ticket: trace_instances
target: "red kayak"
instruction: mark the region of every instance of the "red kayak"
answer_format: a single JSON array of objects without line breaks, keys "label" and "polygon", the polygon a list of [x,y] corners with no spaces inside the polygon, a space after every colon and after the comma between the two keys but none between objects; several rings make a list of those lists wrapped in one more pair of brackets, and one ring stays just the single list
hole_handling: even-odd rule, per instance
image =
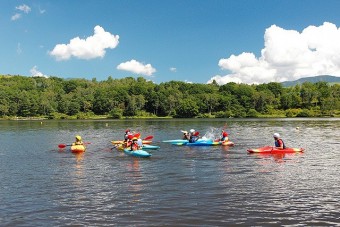
[{"label": "red kayak", "polygon": [[295,153],[304,152],[305,149],[303,148],[292,148],[278,149],[274,147],[270,146],[267,146],[263,147],[254,149],[250,149],[246,150],[250,153],[254,153],[269,154],[276,154],[291,153]]}]

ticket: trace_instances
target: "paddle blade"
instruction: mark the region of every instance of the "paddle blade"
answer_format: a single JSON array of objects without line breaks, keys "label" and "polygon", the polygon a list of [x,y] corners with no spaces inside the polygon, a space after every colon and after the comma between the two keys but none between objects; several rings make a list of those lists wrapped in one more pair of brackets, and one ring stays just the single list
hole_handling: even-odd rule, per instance
[{"label": "paddle blade", "polygon": [[64,148],[68,145],[64,144],[59,144],[58,147],[60,148]]},{"label": "paddle blade", "polygon": [[151,135],[146,137],[142,140],[149,140],[153,139],[153,136]]}]

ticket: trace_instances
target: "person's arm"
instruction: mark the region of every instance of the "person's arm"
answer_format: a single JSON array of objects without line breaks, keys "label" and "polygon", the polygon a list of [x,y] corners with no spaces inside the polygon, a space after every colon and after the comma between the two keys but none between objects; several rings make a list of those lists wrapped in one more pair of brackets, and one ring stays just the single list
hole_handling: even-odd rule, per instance
[{"label": "person's arm", "polygon": [[283,149],[283,143],[281,139],[278,140],[278,145],[280,145],[276,148],[279,149]]}]

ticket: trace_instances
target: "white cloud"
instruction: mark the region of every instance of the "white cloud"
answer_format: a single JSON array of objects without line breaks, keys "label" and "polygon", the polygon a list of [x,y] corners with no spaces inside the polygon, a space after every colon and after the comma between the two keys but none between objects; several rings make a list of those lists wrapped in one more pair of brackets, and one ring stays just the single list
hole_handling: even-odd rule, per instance
[{"label": "white cloud", "polygon": [[171,67],[170,70],[172,72],[177,72],[177,69],[175,67]]},{"label": "white cloud", "polygon": [[147,64],[145,65],[133,59],[130,61],[129,61],[122,63],[117,66],[117,69],[120,70],[128,71],[133,73],[140,74],[148,76],[152,76],[153,73],[157,71],[155,70],[157,69],[153,68],[151,64]]},{"label": "white cloud", "polygon": [[55,57],[58,60],[69,60],[72,56],[81,59],[91,59],[100,57],[102,58],[106,55],[106,48],[113,49],[118,45],[119,41],[119,36],[110,34],[110,33],[105,31],[102,27],[97,25],[94,29],[94,35],[86,38],[87,39],[81,39],[78,37],[71,39],[69,44],[57,44],[51,52],[49,52],[50,55]]},{"label": "white cloud", "polygon": [[17,6],[16,9],[21,11],[27,14],[28,13],[31,11],[31,8],[28,6],[24,4],[23,5]]},{"label": "white cloud", "polygon": [[34,66],[30,71],[30,72],[33,78],[34,77],[41,77],[48,78],[48,76],[44,75],[44,74],[37,70],[37,66]]},{"label": "white cloud", "polygon": [[286,30],[274,25],[266,29],[264,37],[264,47],[261,51],[261,56],[257,59],[253,53],[243,53],[237,56],[233,55],[226,59],[220,59],[218,64],[221,69],[231,72],[225,76],[217,75],[211,78],[207,83],[211,83],[214,79],[218,84],[224,84],[229,82],[244,83],[250,84],[257,83],[280,82],[288,80],[295,80],[304,77],[320,75],[329,75],[340,76],[340,29],[331,23],[326,22],[319,26],[309,26],[300,33],[294,30]]},{"label": "white cloud", "polygon": [[17,46],[17,53],[20,55],[22,53],[21,44],[22,43],[18,43]]},{"label": "white cloud", "polygon": [[11,18],[12,22],[13,21],[17,20],[21,18],[21,14],[19,13],[14,14]]},{"label": "white cloud", "polygon": [[[23,12],[27,14],[31,11],[31,8],[28,6],[24,4],[23,5],[17,6],[16,5],[15,9]],[[22,14],[20,13],[15,13],[11,18],[12,22],[13,21],[20,19],[22,16]]]}]

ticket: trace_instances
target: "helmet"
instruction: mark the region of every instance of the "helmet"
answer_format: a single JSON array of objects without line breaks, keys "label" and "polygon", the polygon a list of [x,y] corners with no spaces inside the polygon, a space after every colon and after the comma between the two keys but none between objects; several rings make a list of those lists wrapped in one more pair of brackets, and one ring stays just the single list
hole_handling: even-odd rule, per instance
[{"label": "helmet", "polygon": [[133,141],[137,141],[138,139],[135,137],[132,138]]},{"label": "helmet", "polygon": [[77,135],[75,138],[80,141],[82,139],[81,136]]},{"label": "helmet", "polygon": [[130,129],[126,129],[125,132],[125,133],[130,132]]},{"label": "helmet", "polygon": [[274,133],[273,136],[275,138],[280,138],[280,137],[279,133]]},{"label": "helmet", "polygon": [[192,133],[196,131],[194,129],[190,129],[191,134]]}]

